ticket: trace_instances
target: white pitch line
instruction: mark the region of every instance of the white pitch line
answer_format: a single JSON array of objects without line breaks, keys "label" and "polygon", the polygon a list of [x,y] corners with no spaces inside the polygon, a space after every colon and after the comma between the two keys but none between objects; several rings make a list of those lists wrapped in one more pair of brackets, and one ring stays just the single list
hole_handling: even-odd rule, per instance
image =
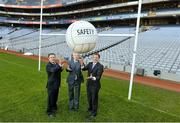
[{"label": "white pitch line", "polygon": [[[147,108],[157,111],[162,113],[167,114],[174,117],[180,118],[178,115],[171,113],[165,111],[151,106],[146,105],[138,101],[133,99],[130,101],[126,100],[123,96],[117,95],[116,92],[115,92],[111,90],[112,91],[108,90],[109,91],[114,94],[116,94],[114,95],[122,99],[127,102],[132,102]],[[106,90],[106,92],[107,92],[107,91]]]},{"label": "white pitch line", "polygon": [[[20,67],[22,67],[34,70],[36,70],[31,67],[27,67],[29,66],[18,63],[15,63],[10,61],[6,59],[2,59],[0,58],[1,61],[11,64],[16,65]],[[34,59],[29,59],[32,60]]]},{"label": "white pitch line", "polygon": [[[178,115],[171,113],[169,113],[163,110],[150,106],[148,106],[138,101],[132,99],[131,101],[130,101],[131,102],[138,104],[142,106],[156,111],[167,114],[174,117],[180,118]],[[18,65],[22,67],[26,67],[27,68],[27,66],[20,64],[8,61],[9,60],[1,59],[3,61],[11,64]],[[128,102],[130,102],[123,98],[125,97],[118,95],[113,92],[115,95],[123,99],[123,100]],[[28,67],[28,68],[33,69],[29,67]],[[108,89],[108,91],[109,91],[109,90]],[[111,90],[111,92],[112,92],[112,91]]]},{"label": "white pitch line", "polygon": [[180,118],[180,116],[176,115],[177,114],[170,113],[160,109],[150,106],[148,106],[140,102],[135,100],[130,100],[135,103],[143,106],[144,107],[152,109],[159,112],[167,114],[174,117]]}]

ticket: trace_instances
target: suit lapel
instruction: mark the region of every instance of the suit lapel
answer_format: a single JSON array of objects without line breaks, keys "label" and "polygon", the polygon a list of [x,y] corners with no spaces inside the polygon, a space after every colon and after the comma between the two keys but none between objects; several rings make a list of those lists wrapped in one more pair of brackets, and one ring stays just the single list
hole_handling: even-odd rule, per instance
[{"label": "suit lapel", "polygon": [[71,66],[73,70],[75,67],[75,65],[74,60],[71,60]]}]

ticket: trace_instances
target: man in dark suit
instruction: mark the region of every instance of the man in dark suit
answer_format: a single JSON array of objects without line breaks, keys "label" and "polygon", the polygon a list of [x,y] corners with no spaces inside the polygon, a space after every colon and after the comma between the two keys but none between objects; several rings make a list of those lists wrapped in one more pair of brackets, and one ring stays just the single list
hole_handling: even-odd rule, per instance
[{"label": "man in dark suit", "polygon": [[48,100],[47,113],[49,117],[51,117],[55,116],[55,114],[57,110],[57,104],[59,89],[61,82],[61,73],[63,70],[61,62],[57,59],[56,58],[55,54],[54,53],[50,53],[49,55],[48,53],[48,57],[49,61],[47,65],[46,66],[46,70],[48,77],[47,85],[46,88],[47,86],[48,96]]},{"label": "man in dark suit", "polygon": [[84,61],[81,61],[82,69],[82,70],[86,70],[88,71],[87,86],[87,93],[88,103],[89,105],[88,110],[91,116],[94,117],[97,115],[98,103],[98,94],[101,87],[100,79],[101,79],[102,74],[104,70],[104,69],[103,65],[99,63],[100,55],[97,53],[93,55],[92,59],[93,61],[89,63],[85,66],[83,62]]},{"label": "man in dark suit", "polygon": [[78,53],[73,53],[72,55],[72,59],[69,61],[68,66],[66,70],[66,71],[70,73],[69,74],[67,78],[68,87],[69,99],[69,110],[73,110],[78,111],[79,107],[79,101],[80,93],[81,83],[84,81],[83,76],[81,70],[81,65],[79,61],[79,59],[80,57]]}]

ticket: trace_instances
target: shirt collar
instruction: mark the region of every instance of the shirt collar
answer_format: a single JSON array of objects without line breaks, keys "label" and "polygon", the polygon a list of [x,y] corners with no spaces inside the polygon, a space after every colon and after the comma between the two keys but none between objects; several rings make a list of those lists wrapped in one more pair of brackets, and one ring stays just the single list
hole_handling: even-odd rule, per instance
[{"label": "shirt collar", "polygon": [[54,62],[49,62],[52,64],[57,64]]},{"label": "shirt collar", "polygon": [[96,65],[98,63],[93,62],[93,65]]},{"label": "shirt collar", "polygon": [[74,60],[74,62],[79,62],[76,60]]}]

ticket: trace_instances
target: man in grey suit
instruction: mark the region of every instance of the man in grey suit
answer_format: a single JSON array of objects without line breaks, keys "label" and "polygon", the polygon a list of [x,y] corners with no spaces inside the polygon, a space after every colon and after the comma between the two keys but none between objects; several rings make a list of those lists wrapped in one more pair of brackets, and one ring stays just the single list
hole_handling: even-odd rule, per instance
[{"label": "man in grey suit", "polygon": [[69,99],[69,110],[73,110],[78,111],[79,107],[79,102],[80,92],[81,84],[84,80],[81,70],[81,65],[79,61],[80,55],[77,53],[73,53],[72,55],[72,59],[69,61],[68,66],[66,70],[66,71],[70,73],[69,74],[67,78],[68,87]]}]

